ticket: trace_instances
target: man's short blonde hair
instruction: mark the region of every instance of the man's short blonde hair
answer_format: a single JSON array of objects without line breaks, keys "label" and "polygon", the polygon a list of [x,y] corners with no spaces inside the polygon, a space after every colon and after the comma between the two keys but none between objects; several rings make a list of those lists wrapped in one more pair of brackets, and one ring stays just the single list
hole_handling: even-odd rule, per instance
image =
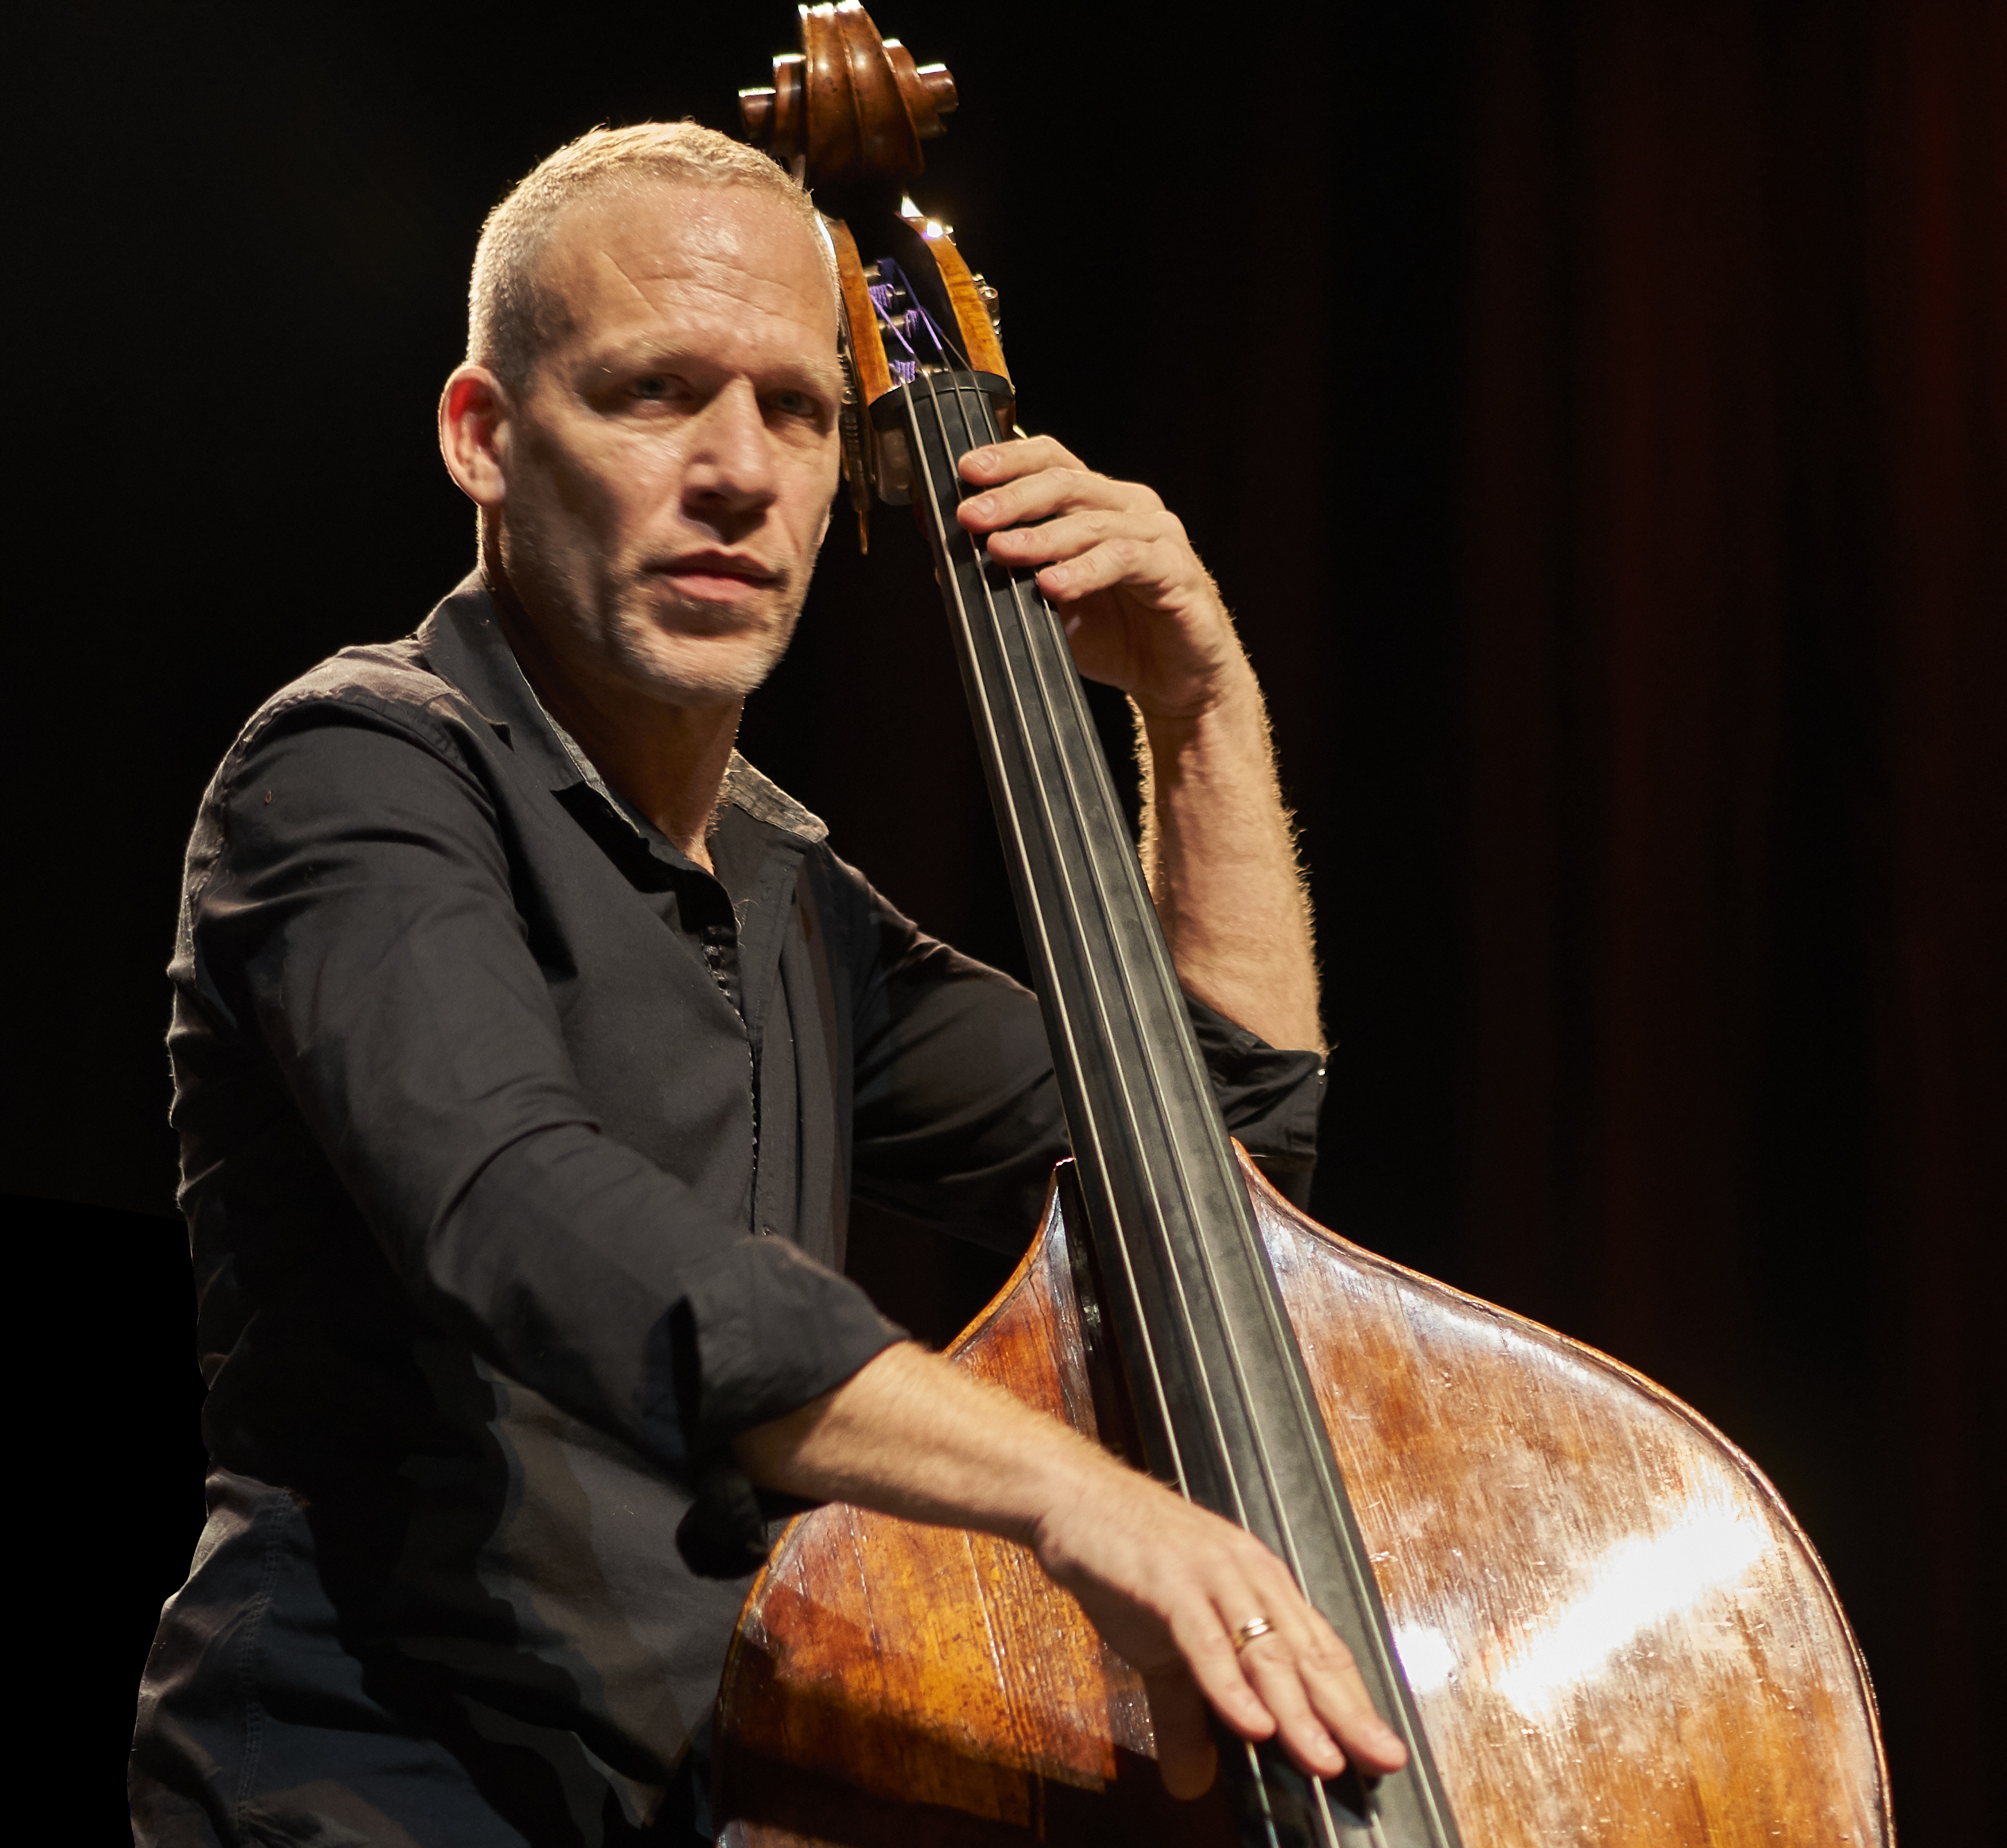
[{"label": "man's short blonde hair", "polygon": [[806,191],[771,158],[718,132],[691,122],[650,122],[617,129],[594,129],[551,154],[515,186],[489,215],[478,241],[471,281],[467,359],[489,366],[512,393],[524,390],[540,357],[566,330],[565,310],[541,285],[541,261],[559,220],[568,207],[588,197],[634,196],[660,183],[742,186],[775,199],[798,216],[827,259],[829,245]]}]

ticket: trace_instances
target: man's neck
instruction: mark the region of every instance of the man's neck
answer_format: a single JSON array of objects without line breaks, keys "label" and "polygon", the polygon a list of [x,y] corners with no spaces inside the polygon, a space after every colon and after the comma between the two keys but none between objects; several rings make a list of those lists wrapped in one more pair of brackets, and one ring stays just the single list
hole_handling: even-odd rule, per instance
[{"label": "man's neck", "polygon": [[538,626],[529,619],[502,571],[490,566],[482,573],[505,637],[538,700],[577,742],[606,782],[696,864],[712,871],[707,838],[742,713],[742,700],[698,707],[672,707],[571,673]]}]

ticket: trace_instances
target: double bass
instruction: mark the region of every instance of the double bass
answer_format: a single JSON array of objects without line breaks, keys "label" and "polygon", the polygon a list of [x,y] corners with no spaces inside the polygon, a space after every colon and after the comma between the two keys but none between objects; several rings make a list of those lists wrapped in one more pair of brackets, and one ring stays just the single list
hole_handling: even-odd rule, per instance
[{"label": "double bass", "polygon": [[[721,1840],[746,1848],[798,1844],[1234,1842],[1258,1848],[1554,1848],[1554,1844],[1886,1848],[1894,1836],[1867,1670],[1820,1561],[1752,1462],[1670,1393],[1582,1344],[1388,1261],[1313,1223],[1267,1184],[1224,1128],[1062,629],[1028,572],[996,567],[955,520],[960,456],[1014,432],[1018,398],[993,316],[997,294],[965,262],[951,230],[905,200],[877,220],[825,219],[842,298],[843,474],[862,536],[874,501],[912,508],[930,547],[1055,1060],[1073,1150],[1024,1261],[948,1353],[960,1365],[1088,1434],[1268,1543],[1349,1645],[1378,1709],[1408,1744],[1408,1767],[1382,1779],[1304,1779],[1274,1749],[1222,1738],[1222,1776],[1205,1800],[1174,1804],[1161,1790],[1141,1684],[1019,1546],[833,1504],[794,1521],[748,1596],[732,1646],[714,1723],[713,1803]],[[880,35],[856,0],[800,9],[801,46],[741,100],[747,136],[824,190],[909,185],[958,98],[953,79]]]}]

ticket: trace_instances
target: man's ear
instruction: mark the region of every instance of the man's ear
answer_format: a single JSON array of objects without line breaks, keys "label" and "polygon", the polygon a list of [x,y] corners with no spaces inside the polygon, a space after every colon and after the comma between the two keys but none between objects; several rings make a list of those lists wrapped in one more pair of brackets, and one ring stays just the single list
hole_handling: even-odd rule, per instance
[{"label": "man's ear", "polygon": [[439,404],[439,435],[443,456],[449,473],[465,494],[485,511],[499,509],[506,499],[509,425],[512,409],[509,395],[494,373],[485,365],[467,361],[457,367],[446,380]]}]

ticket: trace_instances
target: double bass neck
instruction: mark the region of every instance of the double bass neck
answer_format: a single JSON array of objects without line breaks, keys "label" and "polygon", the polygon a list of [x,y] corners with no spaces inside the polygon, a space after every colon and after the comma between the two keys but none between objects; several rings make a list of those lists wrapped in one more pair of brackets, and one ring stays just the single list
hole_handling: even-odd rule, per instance
[{"label": "double bass neck", "polygon": [[996,414],[1008,381],[962,367],[922,368],[871,407],[879,430],[904,439],[913,503],[932,550],[1067,1113],[1101,1316],[1110,1331],[1147,1467],[1192,1500],[1247,1529],[1276,1553],[1351,1649],[1377,1704],[1409,1746],[1409,1769],[1364,1786],[1355,1778],[1324,1785],[1297,1776],[1276,1753],[1246,1751],[1236,1767],[1246,1839],[1448,1848],[1459,1839],[1391,1641],[1375,1582],[1261,1235],[1060,622],[1028,571],[997,566],[957,522],[961,457],[1003,438]]}]

